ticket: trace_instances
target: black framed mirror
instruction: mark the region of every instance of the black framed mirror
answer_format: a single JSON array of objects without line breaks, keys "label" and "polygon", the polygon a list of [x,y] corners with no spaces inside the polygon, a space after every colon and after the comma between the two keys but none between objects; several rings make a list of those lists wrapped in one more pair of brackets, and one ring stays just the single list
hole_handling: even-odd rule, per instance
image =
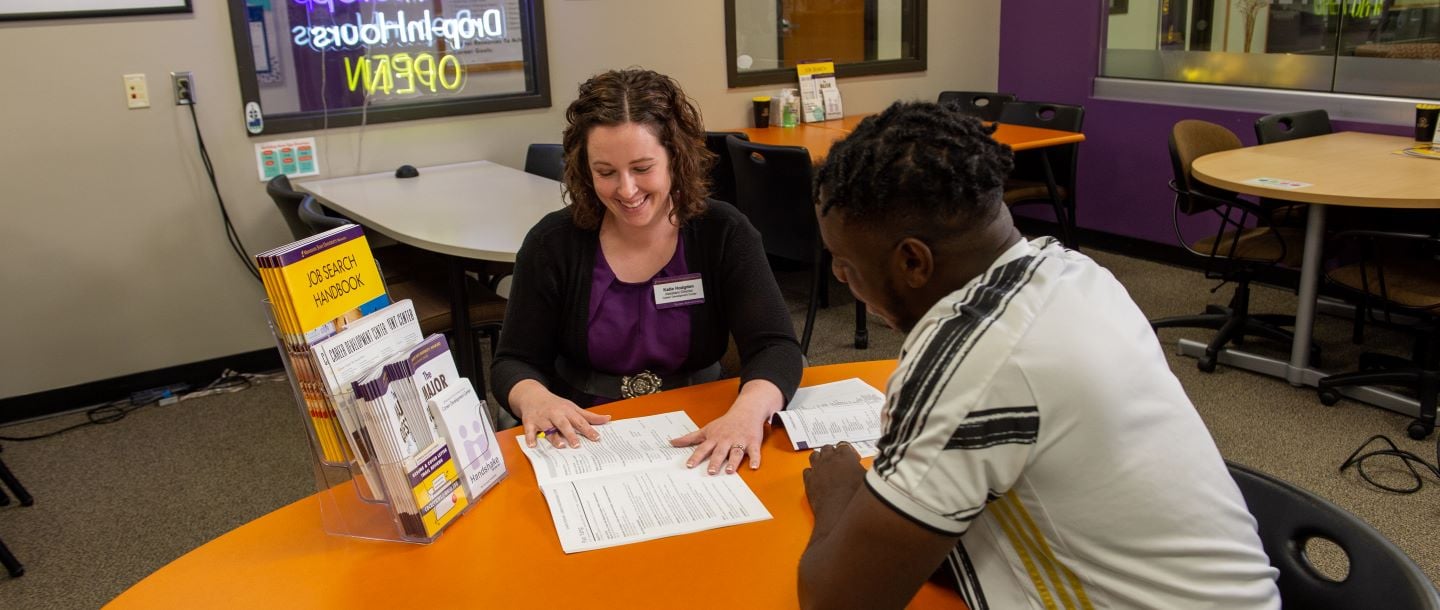
[{"label": "black framed mirror", "polygon": [[922,71],[926,69],[926,0],[725,0],[727,78],[729,87],[736,87],[796,82],[795,65],[812,61],[833,61],[838,77]]}]

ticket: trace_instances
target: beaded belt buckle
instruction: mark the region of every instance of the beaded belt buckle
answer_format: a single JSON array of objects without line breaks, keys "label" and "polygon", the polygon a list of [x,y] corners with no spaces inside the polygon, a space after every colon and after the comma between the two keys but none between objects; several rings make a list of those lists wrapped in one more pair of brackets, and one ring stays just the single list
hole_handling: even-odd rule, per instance
[{"label": "beaded belt buckle", "polygon": [[649,371],[642,371],[632,376],[621,376],[620,392],[623,398],[631,398],[655,393],[661,390],[662,381],[659,376]]}]

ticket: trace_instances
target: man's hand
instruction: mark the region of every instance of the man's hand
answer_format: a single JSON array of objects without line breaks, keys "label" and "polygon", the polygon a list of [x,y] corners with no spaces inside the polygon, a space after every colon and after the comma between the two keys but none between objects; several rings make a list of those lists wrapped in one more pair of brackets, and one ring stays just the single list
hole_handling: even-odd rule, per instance
[{"label": "man's hand", "polygon": [[824,446],[810,455],[811,467],[802,472],[808,500],[815,515],[816,522],[812,539],[820,539],[826,536],[862,484],[866,472],[859,462],[860,456],[849,443],[843,442],[837,445]]},{"label": "man's hand", "polygon": [[865,471],[855,450],[845,442],[837,446],[827,446],[811,455],[812,468],[803,471],[806,491],[816,519],[814,532],[801,559],[798,578],[799,599],[803,608],[903,608],[956,545],[958,535],[941,534],[918,524],[883,502],[863,482]]}]

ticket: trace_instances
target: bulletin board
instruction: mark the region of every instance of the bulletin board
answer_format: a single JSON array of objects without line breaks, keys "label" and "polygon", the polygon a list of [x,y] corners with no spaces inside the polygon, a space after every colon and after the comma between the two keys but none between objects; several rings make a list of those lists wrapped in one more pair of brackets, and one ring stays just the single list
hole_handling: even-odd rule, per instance
[{"label": "bulletin board", "polygon": [[165,13],[192,13],[191,0],[4,0],[0,5],[0,20],[84,18]]}]

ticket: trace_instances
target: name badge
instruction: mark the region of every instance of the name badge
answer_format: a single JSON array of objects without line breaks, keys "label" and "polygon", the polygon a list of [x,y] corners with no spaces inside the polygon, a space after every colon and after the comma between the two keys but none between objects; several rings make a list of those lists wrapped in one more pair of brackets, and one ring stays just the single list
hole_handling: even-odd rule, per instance
[{"label": "name badge", "polygon": [[656,279],[652,284],[657,309],[664,309],[699,304],[704,302],[703,286],[700,274],[696,273],[666,278]]}]

